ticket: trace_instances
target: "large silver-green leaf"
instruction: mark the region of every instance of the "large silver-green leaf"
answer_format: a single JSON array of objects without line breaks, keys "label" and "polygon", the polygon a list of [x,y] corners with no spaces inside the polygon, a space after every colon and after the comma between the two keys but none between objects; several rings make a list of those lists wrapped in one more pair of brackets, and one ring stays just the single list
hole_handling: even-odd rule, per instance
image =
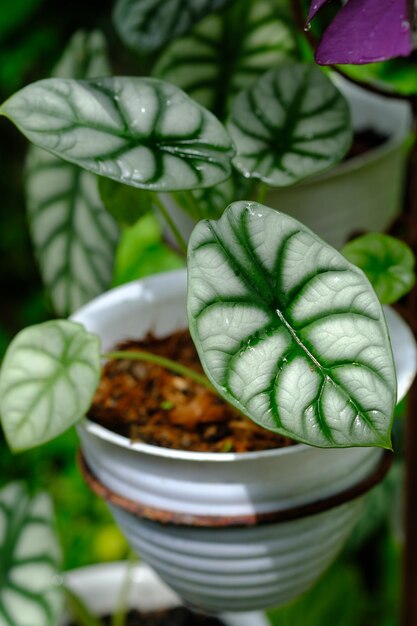
[{"label": "large silver-green leaf", "polygon": [[29,140],[52,153],[95,173],[126,184],[155,191],[168,191],[212,186],[228,178],[231,171],[230,159],[234,152],[230,138],[220,122],[208,111],[193,101],[183,92],[174,86],[157,79],[126,77],[79,80],[49,79],[36,82],[19,91],[3,104],[0,113],[10,118]]},{"label": "large silver-green leaf", "polygon": [[9,446],[14,450],[28,449],[50,440],[67,429],[83,416],[89,407],[98,383],[101,369],[100,360],[100,341],[98,337],[87,332],[80,324],[63,320],[56,320],[29,327],[20,332],[14,339],[7,350],[0,373],[0,413],[2,424]]},{"label": "large silver-green leaf", "polygon": [[346,154],[351,142],[350,116],[347,103],[320,68],[305,64],[285,64],[266,73],[248,89],[238,94],[233,103],[227,126],[238,151],[233,164],[244,176],[258,178],[271,186],[286,186],[326,169],[340,160]]},{"label": "large silver-green leaf", "polygon": [[234,0],[163,0],[117,0],[114,8],[113,19],[115,28],[124,43],[140,53],[147,53],[157,50],[167,42],[185,33],[197,22],[205,16],[221,9]]},{"label": "large silver-green leaf", "polygon": [[41,493],[32,498],[29,497],[22,483],[15,482],[0,490],[0,626],[56,626],[63,609],[62,592],[56,581],[60,570],[60,552],[53,526],[53,513],[50,499],[46,493]]},{"label": "large silver-green leaf", "polygon": [[371,286],[361,270],[352,265],[339,253],[294,219],[256,203],[239,202],[229,205],[219,222],[201,221],[193,232],[189,246],[188,310],[190,329],[204,368],[211,381],[226,399],[262,426],[316,446],[335,447],[377,445],[389,448],[391,424],[396,397],[396,378],[388,334],[381,306]]},{"label": "large silver-green leaf", "polygon": [[382,304],[391,304],[395,302],[411,290],[415,282],[415,257],[408,245],[396,238],[380,233],[368,233],[346,244],[341,251],[346,258],[363,270],[372,284]]},{"label": "large silver-green leaf", "polygon": [[[113,220],[104,209],[98,194],[94,175],[35,146],[30,147],[26,164],[26,197],[30,229],[43,280],[48,290],[55,312],[62,316],[66,316],[106,289],[111,281],[115,246],[118,238],[118,230]],[[106,48],[104,39],[100,32],[85,33],[80,31],[73,36],[63,56],[53,71],[54,76],[65,78],[85,78],[105,75],[110,72],[106,57]]]},{"label": "large silver-green leaf", "polygon": [[155,69],[155,75],[179,86],[196,100],[214,112],[222,120],[228,111],[230,102],[237,92],[248,87],[267,70],[285,60],[295,56],[295,42],[291,29],[270,0],[247,0],[236,4],[223,15],[213,15],[208,17],[195,27],[191,34],[171,44],[163,54]]}]

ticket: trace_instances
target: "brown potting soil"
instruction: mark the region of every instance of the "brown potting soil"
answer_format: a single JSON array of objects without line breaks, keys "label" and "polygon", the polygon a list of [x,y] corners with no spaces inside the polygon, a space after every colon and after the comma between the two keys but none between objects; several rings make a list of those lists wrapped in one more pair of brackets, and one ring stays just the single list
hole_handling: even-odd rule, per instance
[{"label": "brown potting soil", "polygon": [[[258,426],[205,387],[185,377],[180,376],[158,365],[142,361],[123,359],[108,361],[103,369],[102,378],[88,415],[90,419],[132,440],[166,448],[205,452],[250,452],[294,445],[293,441]],[[149,335],[140,341],[129,341],[119,345],[118,350],[142,350],[174,360],[202,373],[202,367],[188,330],[176,332],[164,338],[159,338]]]},{"label": "brown potting soil", "polygon": [[348,160],[355,157],[360,156],[384,144],[389,138],[385,135],[380,134],[369,128],[354,132],[354,135],[352,145],[344,160]]},{"label": "brown potting soil", "polygon": [[[129,611],[126,622],[126,626],[224,626],[223,623],[216,618],[196,614],[183,607],[177,607],[172,609],[147,613],[142,613],[135,610]],[[111,616],[106,616],[101,619],[103,625],[110,626],[111,622]],[[69,626],[76,626],[74,623]]]}]

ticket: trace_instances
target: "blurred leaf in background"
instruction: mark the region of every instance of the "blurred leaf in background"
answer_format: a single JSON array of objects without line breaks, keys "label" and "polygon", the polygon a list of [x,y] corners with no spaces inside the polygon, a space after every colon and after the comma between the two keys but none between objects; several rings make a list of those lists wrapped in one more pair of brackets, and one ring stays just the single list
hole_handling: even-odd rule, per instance
[{"label": "blurred leaf in background", "polygon": [[138,220],[135,225],[124,230],[116,252],[115,271],[113,281],[113,287],[129,281],[141,278],[147,275],[185,267],[185,262],[178,254],[163,243],[159,223],[154,215],[146,215]]}]

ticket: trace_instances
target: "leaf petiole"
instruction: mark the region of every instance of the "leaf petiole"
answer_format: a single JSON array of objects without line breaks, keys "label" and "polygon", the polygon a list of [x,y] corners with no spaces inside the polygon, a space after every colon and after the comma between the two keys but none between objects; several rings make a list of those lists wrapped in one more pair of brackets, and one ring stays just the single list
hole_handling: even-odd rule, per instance
[{"label": "leaf petiole", "polygon": [[143,361],[155,364],[165,368],[175,373],[186,377],[203,386],[220,397],[220,395],[204,374],[201,374],[190,368],[180,363],[175,362],[170,359],[142,350],[134,351],[114,351],[103,354],[101,358],[108,359],[126,359]]},{"label": "leaf petiole", "polygon": [[153,196],[153,201],[155,205],[156,205],[171,231],[175,239],[179,249],[186,257],[187,253],[187,246],[180,232],[159,196],[155,193]]}]

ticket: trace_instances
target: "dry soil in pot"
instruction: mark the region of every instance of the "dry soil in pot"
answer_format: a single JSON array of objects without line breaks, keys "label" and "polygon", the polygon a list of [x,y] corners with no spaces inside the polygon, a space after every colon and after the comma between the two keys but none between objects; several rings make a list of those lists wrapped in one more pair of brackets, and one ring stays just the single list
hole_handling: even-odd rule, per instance
[{"label": "dry soil in pot", "polygon": [[[255,424],[206,388],[190,379],[178,375],[160,366],[142,361],[125,359],[108,361],[103,370],[102,379],[87,417],[105,427],[132,440],[167,448],[204,452],[246,452],[264,450],[295,445],[292,440],[264,429]],[[181,363],[201,373],[202,370],[197,353],[188,330],[182,330],[163,338],[156,338],[151,335],[140,341],[129,341],[118,346],[117,350],[145,350]]]}]

